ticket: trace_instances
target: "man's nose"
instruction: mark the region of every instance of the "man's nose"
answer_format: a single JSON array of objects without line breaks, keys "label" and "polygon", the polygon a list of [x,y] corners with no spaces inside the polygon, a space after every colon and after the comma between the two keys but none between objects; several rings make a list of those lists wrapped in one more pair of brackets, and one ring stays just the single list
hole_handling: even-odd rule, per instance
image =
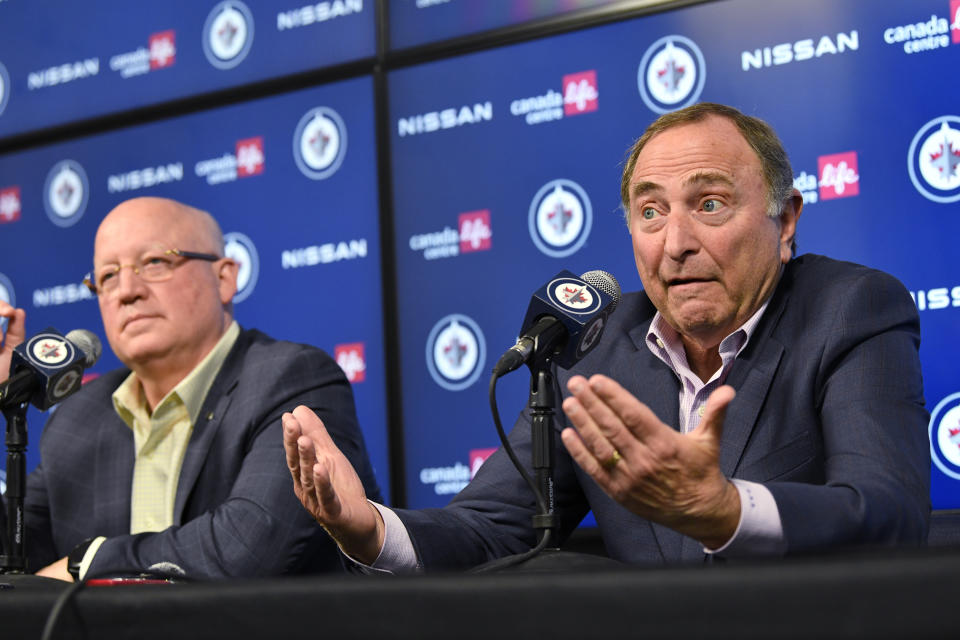
[{"label": "man's nose", "polygon": [[[141,297],[145,284],[143,280],[139,275],[139,271],[135,265],[121,265],[115,276],[117,279],[117,286],[115,294],[120,301],[127,301]],[[125,271],[129,266],[129,270],[125,273]]]},{"label": "man's nose", "polygon": [[672,214],[668,215],[665,227],[664,250],[666,255],[675,260],[683,259],[688,254],[694,253],[701,247],[697,233],[696,223],[687,212],[675,210]]}]

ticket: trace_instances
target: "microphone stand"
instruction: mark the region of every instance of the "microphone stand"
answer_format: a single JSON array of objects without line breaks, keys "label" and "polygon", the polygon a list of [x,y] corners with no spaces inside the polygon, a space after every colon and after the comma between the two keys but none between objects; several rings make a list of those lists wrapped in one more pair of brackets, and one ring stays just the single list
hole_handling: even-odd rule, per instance
[{"label": "microphone stand", "polygon": [[5,503],[7,526],[6,554],[0,557],[0,573],[9,574],[22,574],[26,572],[24,512],[24,503],[26,479],[26,463],[25,454],[28,436],[26,417],[28,403],[24,402],[5,402],[2,411],[6,419],[7,426],[5,439],[7,450],[7,486]]},{"label": "microphone stand", "polygon": [[552,545],[546,549],[558,550],[559,530],[559,521],[555,511],[555,498],[553,473],[555,436],[554,423],[556,394],[554,388],[554,376],[551,352],[543,355],[536,353],[529,365],[531,376],[528,406],[531,414],[532,460],[536,480],[547,507],[547,512],[533,515],[533,527],[541,533],[540,539],[549,534]]}]

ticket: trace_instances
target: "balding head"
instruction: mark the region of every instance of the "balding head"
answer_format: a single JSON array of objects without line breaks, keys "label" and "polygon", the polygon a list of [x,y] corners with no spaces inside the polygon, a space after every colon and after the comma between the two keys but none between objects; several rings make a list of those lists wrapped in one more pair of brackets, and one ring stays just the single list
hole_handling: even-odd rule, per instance
[{"label": "balding head", "polygon": [[122,202],[106,215],[98,230],[95,241],[94,262],[97,263],[97,249],[101,243],[101,235],[110,232],[120,221],[139,226],[150,221],[157,221],[170,228],[174,235],[189,243],[191,250],[223,255],[224,247],[222,231],[214,218],[207,212],[171,199],[155,197],[139,197]]},{"label": "balding head", "polygon": [[[155,386],[163,395],[191,371],[210,351],[232,322],[232,298],[236,290],[237,263],[223,256],[223,239],[219,226],[209,213],[173,200],[153,197],[141,197],[122,202],[103,219],[96,235],[94,253],[94,274],[112,273],[114,287],[108,293],[100,292],[98,298],[107,337],[117,357],[138,374],[149,397],[153,395],[148,387]],[[170,267],[162,281],[141,277],[142,267],[150,262]],[[172,250],[218,256],[216,260],[189,259],[175,254]]]}]

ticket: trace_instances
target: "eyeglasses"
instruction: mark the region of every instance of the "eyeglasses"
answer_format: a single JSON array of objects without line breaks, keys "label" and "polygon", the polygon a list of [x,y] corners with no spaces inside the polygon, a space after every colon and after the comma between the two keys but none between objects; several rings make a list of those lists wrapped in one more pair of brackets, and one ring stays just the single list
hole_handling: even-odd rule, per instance
[{"label": "eyeglasses", "polygon": [[115,264],[105,265],[95,272],[88,273],[82,281],[95,295],[108,295],[116,291],[119,284],[119,274],[122,268],[129,267],[143,280],[147,282],[160,282],[172,278],[174,268],[184,263],[175,261],[174,256],[188,260],[202,260],[212,262],[222,259],[221,257],[211,254],[170,249],[165,251],[153,253],[146,253],[136,264]]}]

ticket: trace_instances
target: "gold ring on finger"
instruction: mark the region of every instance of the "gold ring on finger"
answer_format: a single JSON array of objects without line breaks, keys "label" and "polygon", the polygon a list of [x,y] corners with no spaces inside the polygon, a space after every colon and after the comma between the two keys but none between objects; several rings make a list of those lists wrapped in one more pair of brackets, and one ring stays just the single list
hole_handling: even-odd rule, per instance
[{"label": "gold ring on finger", "polygon": [[614,449],[610,457],[605,460],[601,462],[601,466],[607,471],[611,471],[621,461],[622,457],[618,450]]}]

